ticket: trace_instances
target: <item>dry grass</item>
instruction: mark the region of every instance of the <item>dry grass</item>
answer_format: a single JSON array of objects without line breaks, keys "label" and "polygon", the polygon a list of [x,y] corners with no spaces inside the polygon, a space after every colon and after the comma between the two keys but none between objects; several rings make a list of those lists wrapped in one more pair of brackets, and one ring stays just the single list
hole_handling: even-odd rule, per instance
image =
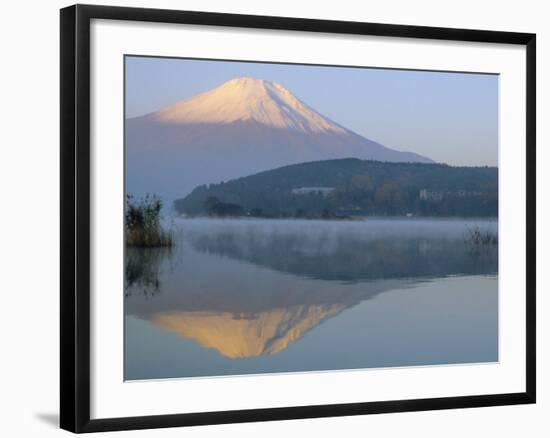
[{"label": "dry grass", "polygon": [[126,245],[130,247],[169,247],[174,245],[174,238],[172,230],[165,230],[161,224],[161,216],[162,202],[160,198],[154,195],[147,195],[143,198],[137,199],[128,194],[126,200],[125,225],[125,233]]}]

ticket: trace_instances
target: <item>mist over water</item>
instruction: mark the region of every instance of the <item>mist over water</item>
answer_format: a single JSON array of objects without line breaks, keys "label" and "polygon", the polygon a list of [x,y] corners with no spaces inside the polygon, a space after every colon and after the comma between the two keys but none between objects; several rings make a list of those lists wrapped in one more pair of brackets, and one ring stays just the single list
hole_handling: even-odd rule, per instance
[{"label": "mist over water", "polygon": [[498,234],[497,220],[369,219],[362,221],[235,219],[176,219],[173,223],[177,237],[176,247],[171,250],[129,249],[126,256],[125,312],[126,318],[125,379],[138,379],[399,366],[429,365],[494,361],[498,359],[498,286],[498,245],[476,246],[467,241],[471,229]]},{"label": "mist over water", "polygon": [[196,221],[191,220],[186,226],[185,240],[200,252],[220,255],[307,277],[331,280],[354,281],[387,278],[413,278],[448,275],[497,273],[497,246],[489,247],[479,252],[464,242],[468,239],[470,230],[480,230],[498,234],[496,221],[370,219],[365,221],[279,220],[275,221],[249,220],[244,221],[207,219]]}]

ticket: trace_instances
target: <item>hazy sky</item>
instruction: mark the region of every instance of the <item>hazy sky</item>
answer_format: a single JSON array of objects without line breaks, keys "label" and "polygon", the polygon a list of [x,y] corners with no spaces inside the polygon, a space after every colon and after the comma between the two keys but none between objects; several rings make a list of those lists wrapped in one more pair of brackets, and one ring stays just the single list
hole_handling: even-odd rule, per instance
[{"label": "hazy sky", "polygon": [[315,110],[347,128],[393,149],[416,152],[437,161],[455,165],[498,165],[498,76],[494,75],[430,72],[360,68],[291,65],[137,57],[126,57],[126,117],[133,117],[155,111],[166,105],[211,89],[235,77],[246,76],[278,82]]}]

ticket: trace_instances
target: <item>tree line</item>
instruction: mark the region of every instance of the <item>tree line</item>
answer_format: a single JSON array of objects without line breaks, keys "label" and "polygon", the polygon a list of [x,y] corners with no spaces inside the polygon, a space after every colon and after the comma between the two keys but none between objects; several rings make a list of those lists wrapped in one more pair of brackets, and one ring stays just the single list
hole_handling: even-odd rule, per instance
[{"label": "tree line", "polygon": [[[498,169],[494,167],[458,167],[441,164],[409,163],[390,163],[352,159],[338,159],[292,165],[221,183],[199,186],[184,198],[176,200],[174,205],[177,212],[189,215],[270,217],[275,218],[293,217],[334,219],[355,216],[448,216],[479,217],[498,216]],[[429,191],[430,197],[421,197],[421,190]],[[316,187],[331,188],[330,191],[315,191]],[[302,189],[297,194],[295,189]]]}]

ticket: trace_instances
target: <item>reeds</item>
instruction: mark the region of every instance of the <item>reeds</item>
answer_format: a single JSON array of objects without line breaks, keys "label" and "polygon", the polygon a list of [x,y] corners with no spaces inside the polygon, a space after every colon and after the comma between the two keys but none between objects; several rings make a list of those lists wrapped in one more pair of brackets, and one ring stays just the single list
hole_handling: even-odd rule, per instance
[{"label": "reeds", "polygon": [[487,246],[494,246],[498,245],[498,234],[487,230],[483,231],[478,227],[474,228],[468,228],[468,234],[465,239],[465,243],[472,246],[476,247]]},{"label": "reeds", "polygon": [[126,245],[130,247],[168,247],[173,246],[174,242],[173,231],[164,229],[161,224],[161,217],[162,201],[157,195],[147,195],[136,200],[132,195],[127,195],[126,200],[125,223],[125,233]]}]

